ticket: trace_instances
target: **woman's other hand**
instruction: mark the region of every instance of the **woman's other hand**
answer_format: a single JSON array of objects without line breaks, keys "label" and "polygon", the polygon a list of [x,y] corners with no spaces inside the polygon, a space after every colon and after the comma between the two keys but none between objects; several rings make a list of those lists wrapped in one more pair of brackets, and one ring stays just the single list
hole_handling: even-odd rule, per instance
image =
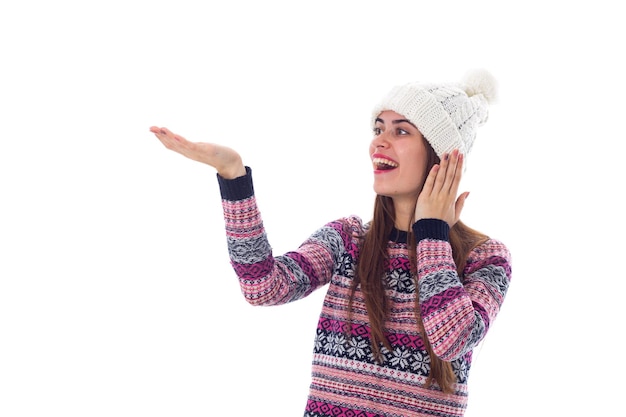
[{"label": "woman's other hand", "polygon": [[464,192],[457,199],[457,194],[463,170],[463,155],[456,150],[451,153],[444,155],[440,164],[434,165],[427,177],[422,190],[418,198],[415,213],[415,221],[427,218],[436,218],[447,222],[451,228],[459,219],[465,200],[470,192]]},{"label": "woman's other hand", "polygon": [[220,176],[226,179],[233,179],[245,175],[246,171],[239,154],[231,148],[211,143],[191,142],[179,135],[175,134],[166,128],[152,126],[150,130],[163,144],[166,148],[176,152],[190,159],[207,164],[215,168]]}]

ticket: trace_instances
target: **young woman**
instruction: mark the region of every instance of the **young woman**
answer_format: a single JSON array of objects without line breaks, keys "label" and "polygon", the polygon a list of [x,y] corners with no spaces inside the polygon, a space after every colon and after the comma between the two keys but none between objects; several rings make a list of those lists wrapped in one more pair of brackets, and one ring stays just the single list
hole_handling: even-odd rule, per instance
[{"label": "young woman", "polygon": [[345,416],[463,416],[467,402],[467,385],[473,350],[483,339],[502,305],[511,277],[511,255],[504,244],[466,226],[459,220],[468,192],[458,193],[466,157],[475,139],[477,127],[487,121],[488,103],[495,95],[495,81],[488,72],[474,71],[460,84],[408,84],[395,87],[372,112],[373,137],[370,146],[376,196],[373,217],[368,223],[355,216],[335,220],[320,228],[297,249],[278,257],[272,253],[255,199],[251,170],[234,150],[217,144],[191,142],[165,128],[154,127],[150,129],[167,148],[215,168],[221,191],[230,258],[247,301],[254,305],[274,305],[295,301],[326,285],[327,291],[316,331],[312,368],[312,381],[304,415],[308,417]]}]

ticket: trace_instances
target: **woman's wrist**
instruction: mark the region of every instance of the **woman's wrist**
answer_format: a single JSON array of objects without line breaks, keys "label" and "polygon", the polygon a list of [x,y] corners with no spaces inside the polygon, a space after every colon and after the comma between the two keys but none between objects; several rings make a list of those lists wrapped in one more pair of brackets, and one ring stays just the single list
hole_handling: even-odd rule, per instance
[{"label": "woman's wrist", "polygon": [[239,163],[222,169],[219,169],[217,173],[221,177],[225,179],[233,179],[244,176],[246,175],[246,171],[245,167],[243,163]]}]

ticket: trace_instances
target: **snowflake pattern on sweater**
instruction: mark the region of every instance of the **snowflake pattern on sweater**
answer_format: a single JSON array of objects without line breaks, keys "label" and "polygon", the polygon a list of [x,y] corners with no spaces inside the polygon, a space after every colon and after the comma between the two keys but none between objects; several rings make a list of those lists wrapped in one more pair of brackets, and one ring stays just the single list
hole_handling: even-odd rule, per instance
[{"label": "snowflake pattern on sweater", "polygon": [[430,359],[415,321],[416,281],[410,272],[406,233],[396,231],[396,238],[389,241],[386,283],[391,308],[386,324],[386,334],[392,349],[382,348],[383,362],[375,361],[370,342],[370,330],[363,296],[358,287],[353,301],[352,320],[348,335],[348,300],[359,252],[358,240],[367,230],[368,225],[355,215],[328,223],[310,236],[297,250],[275,257],[266,234],[253,190],[251,170],[247,167],[248,175],[232,180],[225,180],[218,176],[222,197],[229,254],[245,299],[253,305],[278,305],[301,299],[317,289],[328,286],[316,331],[313,353],[311,384],[304,417],[354,417],[463,416],[467,403],[467,384],[474,346],[481,342],[499,311],[509,286],[511,272],[510,251],[500,242],[492,239],[474,249],[468,259],[463,281],[458,277],[444,222],[432,219],[419,221],[414,228],[418,244],[417,248],[419,303],[425,331],[436,355],[451,363],[457,378],[453,394],[444,394],[435,383],[427,388],[426,383],[430,370]]}]

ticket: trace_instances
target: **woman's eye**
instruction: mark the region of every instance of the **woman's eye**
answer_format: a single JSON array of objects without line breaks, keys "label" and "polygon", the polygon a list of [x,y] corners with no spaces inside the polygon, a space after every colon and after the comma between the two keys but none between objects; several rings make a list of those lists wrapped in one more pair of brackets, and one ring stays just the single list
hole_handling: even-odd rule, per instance
[{"label": "woman's eye", "polygon": [[401,135],[408,135],[409,133],[409,132],[403,129],[398,129],[398,134]]},{"label": "woman's eye", "polygon": [[377,127],[374,127],[373,131],[376,136],[380,135],[382,131],[381,128]]}]

